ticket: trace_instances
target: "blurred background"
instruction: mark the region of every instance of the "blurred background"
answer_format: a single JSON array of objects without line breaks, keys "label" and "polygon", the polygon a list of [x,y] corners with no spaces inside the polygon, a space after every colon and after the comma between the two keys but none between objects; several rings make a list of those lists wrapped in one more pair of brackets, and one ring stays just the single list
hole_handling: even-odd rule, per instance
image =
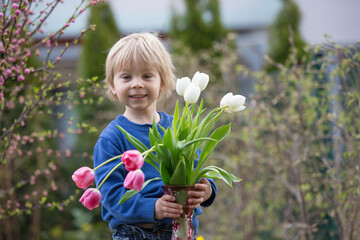
[{"label": "blurred background", "polygon": [[[158,34],[173,57],[177,77],[192,76],[197,70],[210,75],[210,83],[203,95],[204,105],[211,109],[219,104],[221,97],[228,92],[247,96],[246,110],[234,115],[226,115],[218,124],[232,123],[232,132],[212,155],[210,161],[242,178],[242,182],[235,184],[233,190],[218,180],[219,193],[215,202],[200,218],[199,234],[207,240],[222,239],[360,239],[360,180],[359,176],[360,126],[358,119],[360,115],[360,55],[359,51],[360,33],[360,2],[356,0],[152,0],[110,0],[85,6],[89,1],[74,0],[52,5],[54,1],[31,1],[34,14],[31,18],[35,25],[29,24],[28,30],[35,31],[28,43],[37,56],[26,60],[36,71],[26,77],[28,83],[8,83],[2,86],[4,98],[1,108],[0,222],[0,239],[111,239],[111,232],[101,217],[100,207],[90,212],[77,201],[83,192],[77,190],[71,178],[72,173],[81,166],[92,166],[92,151],[97,138],[105,126],[123,111],[123,107],[107,100],[104,80],[104,65],[107,54],[112,45],[122,37],[133,32],[149,31]],[[159,104],[159,110],[172,114],[177,98],[174,94]],[[36,99],[38,93],[50,75],[56,78]],[[8,10],[3,4],[2,11],[6,14],[16,14]],[[1,31],[2,43],[9,36]],[[2,22],[2,29],[10,27]],[[42,101],[34,106],[37,98]],[[7,59],[4,50],[1,57]],[[60,36],[54,40],[50,35]],[[10,4],[17,1],[4,1]]]}]

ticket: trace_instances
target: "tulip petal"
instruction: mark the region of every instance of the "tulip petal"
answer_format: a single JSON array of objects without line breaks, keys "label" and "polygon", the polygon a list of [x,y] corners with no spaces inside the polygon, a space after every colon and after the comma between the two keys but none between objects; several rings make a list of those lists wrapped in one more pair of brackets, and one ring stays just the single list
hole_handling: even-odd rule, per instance
[{"label": "tulip petal", "polygon": [[209,81],[209,75],[205,74],[206,73],[201,73],[197,72],[194,76],[192,80],[192,84],[193,83],[198,86],[199,86],[200,90],[203,91],[206,87]]},{"label": "tulip petal", "polygon": [[243,106],[239,106],[239,107],[231,111],[234,112],[238,112],[243,110],[247,107]]},{"label": "tulip petal", "polygon": [[177,79],[176,86],[176,92],[179,94],[177,95],[183,96],[186,89],[190,84],[191,81],[190,78],[186,77],[184,77],[180,79]]},{"label": "tulip petal", "polygon": [[184,96],[185,103],[186,102],[190,104],[196,103],[201,93],[201,91],[199,87],[194,84],[190,84],[185,91]]},{"label": "tulip petal", "polygon": [[127,175],[124,182],[124,187],[130,189],[134,188],[132,186],[133,181],[135,177],[134,171],[130,171]]},{"label": "tulip petal", "polygon": [[229,102],[229,110],[232,112],[236,109],[243,105],[245,102],[246,98],[244,96],[240,95],[235,95],[229,100],[228,104]]},{"label": "tulip petal", "polygon": [[225,95],[224,96],[221,100],[220,103],[220,107],[230,106],[229,105],[229,101],[233,96],[234,95],[230,92]]},{"label": "tulip petal", "polygon": [[133,170],[139,169],[143,166],[144,162],[144,160],[141,154],[138,150],[129,150],[125,152],[124,151],[122,158],[122,162],[124,163],[126,170],[131,171],[135,171]]},{"label": "tulip petal", "polygon": [[129,172],[126,177],[124,183],[124,187],[128,189],[132,189],[138,191],[140,191],[141,190],[144,183],[145,177],[144,173],[139,169],[138,170],[132,171]]},{"label": "tulip petal", "polygon": [[95,176],[94,172],[91,168],[87,167],[81,167],[74,172],[72,176],[73,181],[76,183],[77,187],[85,189],[91,185],[95,178]]},{"label": "tulip petal", "polygon": [[91,210],[99,206],[101,198],[101,194],[99,190],[94,188],[90,188],[86,190],[82,196],[79,201],[87,208],[90,210]]}]

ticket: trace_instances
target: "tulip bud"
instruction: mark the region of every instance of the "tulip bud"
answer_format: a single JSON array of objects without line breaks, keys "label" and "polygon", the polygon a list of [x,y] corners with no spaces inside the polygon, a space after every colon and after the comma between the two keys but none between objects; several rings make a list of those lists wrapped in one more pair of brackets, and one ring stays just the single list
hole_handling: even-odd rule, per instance
[{"label": "tulip bud", "polygon": [[90,210],[91,210],[99,206],[101,198],[101,194],[99,190],[95,188],[90,188],[86,190],[82,196],[79,201],[87,208]]},{"label": "tulip bud", "polygon": [[193,77],[192,79],[192,83],[193,83],[198,86],[199,86],[200,90],[203,91],[206,87],[209,81],[209,77],[208,75],[204,73],[196,72]]},{"label": "tulip bud", "polygon": [[230,112],[228,105],[229,107],[229,103],[230,99],[234,96],[233,95],[230,91],[230,93],[228,93],[221,99],[220,103],[220,107],[226,107],[227,105],[227,108],[225,108],[225,111],[230,113],[231,111]]},{"label": "tulip bud", "polygon": [[176,86],[176,92],[179,94],[177,95],[183,96],[186,89],[190,84],[190,78],[186,77],[181,78],[177,79]]},{"label": "tulip bud", "polygon": [[131,171],[133,171],[139,169],[143,166],[144,160],[141,154],[138,150],[129,150],[124,153],[122,157],[122,162],[124,163],[126,170]]},{"label": "tulip bud", "polygon": [[84,189],[85,189],[92,184],[95,178],[95,176],[94,172],[91,168],[87,167],[82,167],[77,170],[76,170],[72,176],[73,181],[76,183],[77,187]]},{"label": "tulip bud", "polygon": [[130,189],[132,189],[136,191],[140,191],[142,188],[145,178],[145,176],[143,172],[139,169],[138,170],[132,171],[129,172],[126,177],[124,183],[124,187]]},{"label": "tulip bud", "polygon": [[199,97],[201,92],[200,87],[196,86],[195,84],[191,83],[186,89],[184,93],[184,98],[185,102],[189,103],[190,104],[196,103]]},{"label": "tulip bud", "polygon": [[235,95],[230,99],[229,104],[229,110],[232,112],[236,112],[244,110],[247,107],[243,106],[245,102],[246,98],[244,96],[240,95]]},{"label": "tulip bud", "polygon": [[221,99],[220,103],[220,107],[228,107],[224,109],[226,110],[225,111],[230,113],[235,112],[241,111],[245,109],[247,107],[243,106],[244,104],[246,99],[244,96],[240,95],[233,95],[232,93],[228,93]]}]

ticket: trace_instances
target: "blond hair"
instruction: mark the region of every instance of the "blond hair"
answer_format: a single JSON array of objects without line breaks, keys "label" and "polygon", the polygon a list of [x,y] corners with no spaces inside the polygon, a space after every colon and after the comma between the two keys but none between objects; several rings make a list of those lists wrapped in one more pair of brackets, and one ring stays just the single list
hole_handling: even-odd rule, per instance
[{"label": "blond hair", "polygon": [[148,33],[134,33],[123,38],[116,42],[109,52],[106,61],[106,83],[108,87],[108,95],[113,100],[117,100],[116,94],[115,96],[110,89],[114,87],[114,78],[117,72],[118,72],[122,69],[132,69],[140,67],[144,69],[153,69],[158,71],[161,79],[161,94],[169,95],[175,84],[174,67],[170,55],[165,48],[161,41],[154,34]]}]

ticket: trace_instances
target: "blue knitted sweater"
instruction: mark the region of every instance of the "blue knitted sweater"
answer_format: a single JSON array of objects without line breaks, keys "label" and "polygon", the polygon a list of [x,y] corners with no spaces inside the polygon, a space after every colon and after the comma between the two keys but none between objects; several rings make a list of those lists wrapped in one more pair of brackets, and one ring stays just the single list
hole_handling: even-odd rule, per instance
[{"label": "blue knitted sweater", "polygon": [[[101,200],[102,206],[102,216],[105,221],[109,222],[109,226],[113,230],[120,224],[155,223],[154,214],[156,200],[163,195],[163,191],[161,187],[165,184],[160,180],[150,182],[141,192],[118,206],[118,202],[126,190],[123,184],[128,171],[127,171],[123,165],[114,171],[100,189],[102,196]],[[99,137],[94,148],[94,167],[115,156],[119,155],[128,150],[136,149],[127,139],[125,136],[115,125],[119,125],[150,148],[149,133],[149,129],[153,126],[150,124],[137,124],[130,121],[121,114],[105,128]],[[111,162],[101,167],[95,171],[95,177],[96,185],[98,186],[110,170],[122,160],[118,159]],[[150,164],[145,162],[141,170],[145,173],[145,181],[151,178],[160,177],[159,172]],[[159,124],[166,129],[171,126],[173,117],[163,112],[159,112],[161,119]],[[217,191],[215,183],[210,179],[213,190],[213,194],[210,199],[200,205],[205,207],[210,206],[215,199]],[[199,224],[196,216],[202,214],[202,210],[197,207],[193,221],[195,230]],[[167,218],[160,220],[171,225],[171,218]],[[160,128],[158,127],[160,133],[163,134]]]}]

